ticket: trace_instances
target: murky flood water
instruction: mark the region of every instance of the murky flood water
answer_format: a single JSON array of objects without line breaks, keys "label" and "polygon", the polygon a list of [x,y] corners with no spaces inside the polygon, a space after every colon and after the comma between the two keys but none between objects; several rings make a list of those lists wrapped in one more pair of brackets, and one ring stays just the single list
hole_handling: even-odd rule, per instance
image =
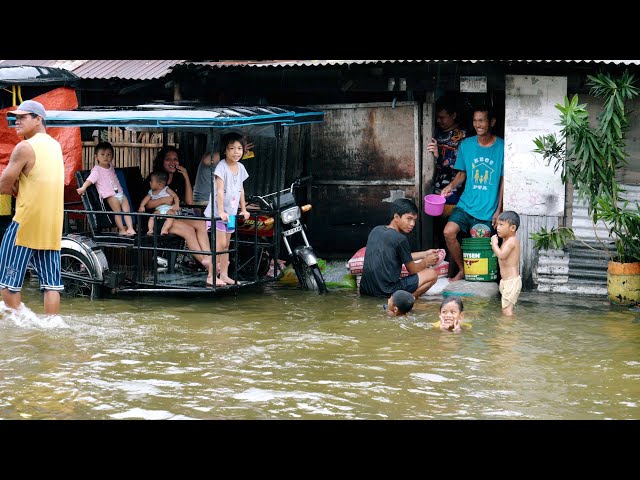
[{"label": "murky flood water", "polygon": [[358,296],[353,290],[334,290],[322,297],[282,283],[241,291],[237,297],[200,298],[153,296],[99,300],[63,299],[61,316],[53,321],[43,318],[41,297],[32,283],[24,290],[24,301],[31,310],[16,316],[0,312],[0,419],[640,419],[640,310],[610,306],[607,300],[523,292],[516,318],[501,318],[499,300],[466,299],[466,319],[473,327],[458,334],[440,332],[429,325],[438,319],[439,299],[421,299],[408,317],[396,320],[386,316],[381,307],[383,300]]}]

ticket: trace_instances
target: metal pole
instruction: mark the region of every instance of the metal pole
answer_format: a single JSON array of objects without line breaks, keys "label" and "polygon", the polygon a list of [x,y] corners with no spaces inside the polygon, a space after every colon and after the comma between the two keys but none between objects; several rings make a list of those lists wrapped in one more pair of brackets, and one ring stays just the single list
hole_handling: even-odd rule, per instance
[{"label": "metal pole", "polygon": [[216,241],[216,222],[214,212],[214,203],[216,199],[214,195],[214,188],[215,178],[213,164],[214,146],[215,148],[214,135],[215,128],[210,127],[209,138],[211,139],[210,158],[211,162],[210,177],[210,187],[211,209],[209,220],[210,220],[211,224],[209,235],[210,235],[210,250],[212,254],[211,259],[213,271],[213,277],[212,281],[214,290],[216,287],[217,268]]},{"label": "metal pole", "polygon": [[[283,165],[282,156],[283,151],[282,144],[282,140],[284,132],[284,128],[282,124],[279,123],[274,125],[276,141],[276,191],[280,191],[281,179],[281,166]],[[280,245],[281,226],[278,218],[274,218],[274,249],[275,253],[274,258],[274,277],[277,278],[278,276]],[[276,217],[279,215],[280,203],[280,195],[278,194],[275,199],[275,203]]]}]

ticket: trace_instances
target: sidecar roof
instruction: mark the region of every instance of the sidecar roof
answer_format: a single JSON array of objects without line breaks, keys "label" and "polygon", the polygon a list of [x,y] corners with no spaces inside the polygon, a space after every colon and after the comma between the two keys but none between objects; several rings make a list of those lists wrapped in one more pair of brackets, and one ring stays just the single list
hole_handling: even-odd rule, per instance
[{"label": "sidecar roof", "polygon": [[[150,104],[130,107],[110,106],[101,106],[83,107],[70,111],[47,110],[46,127],[95,127],[118,126],[136,130],[159,130],[169,128],[183,128],[192,129],[209,128],[226,129],[249,126],[292,125],[323,122],[324,112],[297,106],[190,106],[167,104]],[[15,127],[15,116],[9,113],[7,117],[10,127]]]}]

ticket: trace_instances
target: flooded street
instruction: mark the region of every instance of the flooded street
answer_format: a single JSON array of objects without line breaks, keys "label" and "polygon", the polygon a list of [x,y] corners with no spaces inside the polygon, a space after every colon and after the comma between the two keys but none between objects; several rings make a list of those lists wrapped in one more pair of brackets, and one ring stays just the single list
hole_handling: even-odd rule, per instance
[{"label": "flooded street", "polygon": [[325,297],[299,290],[294,286],[278,283],[217,298],[170,297],[165,295],[97,300],[63,299],[60,318],[43,319],[42,300],[34,282],[26,283],[23,300],[30,309],[18,315],[8,313],[2,304],[0,316],[0,419],[640,419],[640,310],[610,306],[606,299],[523,292],[515,318],[501,318],[499,300],[465,299],[465,320],[473,327],[458,334],[432,329],[431,322],[437,321],[440,298],[420,299],[408,317],[389,318],[381,308],[383,300],[360,296],[352,290],[332,289]]}]

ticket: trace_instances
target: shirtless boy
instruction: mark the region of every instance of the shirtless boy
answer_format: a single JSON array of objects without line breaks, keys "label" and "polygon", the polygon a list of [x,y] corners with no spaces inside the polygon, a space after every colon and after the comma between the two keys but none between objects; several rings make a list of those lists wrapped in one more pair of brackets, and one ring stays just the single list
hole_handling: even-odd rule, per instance
[{"label": "shirtless boy", "polygon": [[[511,316],[520,293],[522,285],[521,277],[519,271],[520,247],[520,243],[516,236],[516,232],[520,224],[520,220],[518,214],[512,211],[504,211],[499,215],[496,229],[498,234],[491,237],[491,243],[492,249],[498,259],[501,277],[499,286],[499,290],[502,296],[502,313],[506,316]],[[502,245],[498,247],[498,236],[502,239]]]}]

